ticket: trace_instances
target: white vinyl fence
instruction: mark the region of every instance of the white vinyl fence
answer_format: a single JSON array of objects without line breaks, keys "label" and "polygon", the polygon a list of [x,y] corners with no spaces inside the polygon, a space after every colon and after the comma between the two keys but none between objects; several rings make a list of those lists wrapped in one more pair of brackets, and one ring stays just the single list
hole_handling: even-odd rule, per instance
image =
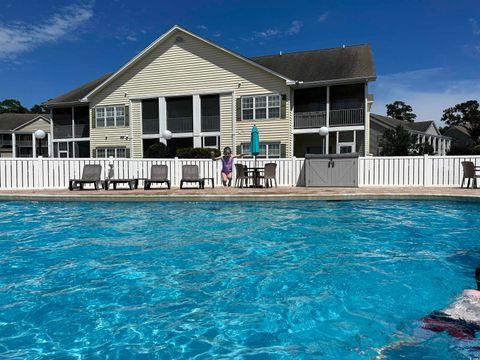
[{"label": "white vinyl fence", "polygon": [[[179,186],[182,166],[188,164],[198,164],[201,177],[213,177],[217,186],[221,184],[220,172],[221,162],[207,159],[81,159],[45,158],[0,158],[0,190],[9,189],[67,189],[69,179],[80,179],[85,164],[102,164],[102,179],[108,178],[109,170],[113,167],[113,178],[149,178],[151,165],[158,164],[166,164],[169,168],[169,176],[173,186]],[[460,185],[463,174],[461,161],[472,161],[480,167],[480,156],[421,156],[419,157],[359,157],[358,186],[435,186],[456,187]],[[283,159],[257,159],[257,166],[262,166],[266,163],[273,162],[277,164],[277,172],[276,177],[279,186],[302,186],[304,183],[303,158],[285,158]],[[254,159],[237,159],[236,161],[250,167],[254,166]]]}]

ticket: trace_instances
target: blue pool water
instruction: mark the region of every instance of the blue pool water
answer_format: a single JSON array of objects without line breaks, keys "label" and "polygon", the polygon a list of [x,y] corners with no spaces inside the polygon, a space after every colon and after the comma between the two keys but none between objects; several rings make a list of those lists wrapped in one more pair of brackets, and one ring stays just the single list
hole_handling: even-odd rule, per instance
[{"label": "blue pool water", "polygon": [[[0,203],[0,358],[37,359],[151,359],[231,359],[366,359],[377,354],[376,350],[390,343],[407,339],[419,327],[418,319],[434,310],[443,308],[464,288],[474,286],[472,272],[480,258],[480,204],[452,202],[378,201],[346,202],[220,203]],[[444,333],[421,343],[389,352],[388,358],[464,358],[469,342],[456,340]]]}]

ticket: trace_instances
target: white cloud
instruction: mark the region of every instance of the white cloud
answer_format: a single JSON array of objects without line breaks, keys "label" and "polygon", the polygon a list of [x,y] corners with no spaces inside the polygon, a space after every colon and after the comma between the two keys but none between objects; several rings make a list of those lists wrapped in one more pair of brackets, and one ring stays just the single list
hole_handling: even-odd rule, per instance
[{"label": "white cloud", "polygon": [[480,25],[476,19],[472,18],[470,18],[469,21],[471,25],[472,33],[475,35],[480,35]]},{"label": "white cloud", "polygon": [[417,115],[417,121],[428,120],[434,120],[439,124],[444,109],[465,101],[473,99],[480,100],[480,78],[476,79],[461,80],[445,80],[448,74],[447,70],[443,68],[433,68],[392,74],[379,75],[377,81],[371,84],[370,90],[375,96],[375,101],[372,111],[381,114],[385,114],[385,104],[398,100],[404,101],[408,104],[412,106],[414,111]]},{"label": "white cloud", "polygon": [[302,22],[298,20],[294,20],[291,24],[290,28],[286,31],[286,34],[289,35],[293,35],[299,33],[301,28],[303,25],[303,23]]},{"label": "white cloud", "polygon": [[207,30],[207,26],[201,24],[197,26],[199,29],[203,30]]},{"label": "white cloud", "polygon": [[137,39],[136,35],[132,34],[126,36],[126,40],[133,42],[137,41]]},{"label": "white cloud", "polygon": [[275,28],[270,28],[263,31],[257,32],[256,31],[255,36],[256,38],[267,39],[274,37],[280,34],[281,32],[279,29]]},{"label": "white cloud", "polygon": [[318,17],[318,21],[320,22],[324,22],[328,19],[329,15],[329,11],[327,11],[323,13]]},{"label": "white cloud", "polygon": [[243,41],[267,40],[278,37],[295,35],[295,34],[299,33],[303,24],[300,20],[293,20],[289,28],[285,29],[281,29],[277,27],[267,29],[263,31],[255,32],[253,37],[247,38],[242,38]]},{"label": "white cloud", "polygon": [[0,23],[0,59],[9,60],[15,59],[21,53],[27,52],[44,44],[56,42],[64,38],[78,28],[93,16],[93,2],[87,3],[78,3],[64,8],[46,20],[36,23],[12,22],[8,24]]}]

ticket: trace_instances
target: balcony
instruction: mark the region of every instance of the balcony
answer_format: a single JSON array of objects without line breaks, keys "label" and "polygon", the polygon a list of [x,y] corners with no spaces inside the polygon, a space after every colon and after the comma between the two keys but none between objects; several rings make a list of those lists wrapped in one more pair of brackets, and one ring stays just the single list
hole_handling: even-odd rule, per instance
[{"label": "balcony", "polygon": [[[364,125],[364,108],[357,108],[355,109],[333,110],[330,111],[329,123],[329,127],[352,126]],[[294,129],[302,129],[319,128],[326,125],[326,111],[315,111],[313,112],[299,112],[294,114]]]},{"label": "balcony", "polygon": [[294,128],[298,129],[319,128],[326,125],[326,111],[313,111],[311,112],[305,112],[295,113],[294,118]]},{"label": "balcony", "polygon": [[67,125],[59,125],[54,122],[53,131],[53,137],[56,139],[72,138],[73,136],[72,126],[71,124]]},{"label": "balcony", "polygon": [[171,131],[173,133],[188,133],[193,132],[193,118],[191,117],[171,117],[167,119],[167,129]]},{"label": "balcony", "polygon": [[142,133],[145,134],[159,134],[159,119],[157,118],[143,118],[142,123]]},{"label": "balcony", "polygon": [[204,132],[216,132],[220,131],[220,117],[219,115],[215,115],[213,116],[202,116],[201,119],[201,131]]}]

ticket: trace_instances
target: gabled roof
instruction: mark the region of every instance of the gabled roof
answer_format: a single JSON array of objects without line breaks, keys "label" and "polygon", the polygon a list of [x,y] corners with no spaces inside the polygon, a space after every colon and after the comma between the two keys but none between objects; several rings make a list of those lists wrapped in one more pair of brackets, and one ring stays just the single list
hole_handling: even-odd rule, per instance
[{"label": "gabled roof", "polygon": [[468,129],[463,126],[455,125],[451,126],[450,126],[445,133],[446,134],[451,131],[456,130],[471,138],[471,136],[468,130]]},{"label": "gabled roof", "polygon": [[86,95],[111,76],[114,73],[108,73],[96,79],[82,85],[76,88],[65,94],[59,96],[44,103],[47,106],[51,106],[55,105],[80,102]]},{"label": "gabled roof", "polygon": [[371,46],[367,44],[334,48],[297,52],[275,55],[252,57],[253,61],[288,77],[296,81],[311,82],[316,82],[351,79],[363,79],[374,80],[376,77],[376,73]]},{"label": "gabled roof", "polygon": [[86,102],[90,96],[94,94],[115,79],[148,54],[158,45],[165,40],[175,31],[180,31],[220,50],[266,72],[285,80],[287,84],[292,85],[298,82],[332,82],[344,80],[374,80],[376,76],[375,66],[370,45],[359,45],[328,49],[289,53],[281,55],[274,55],[255,57],[250,59],[201,37],[177,25],[176,25],[153,42],[121,68],[114,73],[110,73],[81,86],[63,95],[57,97],[46,102],[45,105],[50,106],[82,102]]},{"label": "gabled roof", "polygon": [[370,115],[371,119],[375,120],[388,126],[392,128],[396,128],[400,125],[409,130],[424,133],[433,125],[436,130],[438,134],[440,134],[434,122],[435,121],[430,121],[410,122],[389,117],[377,114],[371,113]]},{"label": "gabled roof", "polygon": [[27,113],[29,114],[17,113],[2,113],[0,116],[0,131],[7,131],[9,132],[14,131],[35,121],[39,119],[42,119],[50,123],[50,114],[35,114]]},{"label": "gabled roof", "polygon": [[157,46],[167,39],[173,32],[178,30],[199,40],[205,43],[215,47],[228,54],[278,77],[283,79],[288,82],[291,82],[292,80],[274,70],[265,67],[241,55],[203,38],[177,25],[175,25],[168,31],[158,38],[133,58],[126,64],[97,86],[85,95],[82,100],[84,101],[88,101],[88,97],[94,94],[120,75],[147,55]]}]

